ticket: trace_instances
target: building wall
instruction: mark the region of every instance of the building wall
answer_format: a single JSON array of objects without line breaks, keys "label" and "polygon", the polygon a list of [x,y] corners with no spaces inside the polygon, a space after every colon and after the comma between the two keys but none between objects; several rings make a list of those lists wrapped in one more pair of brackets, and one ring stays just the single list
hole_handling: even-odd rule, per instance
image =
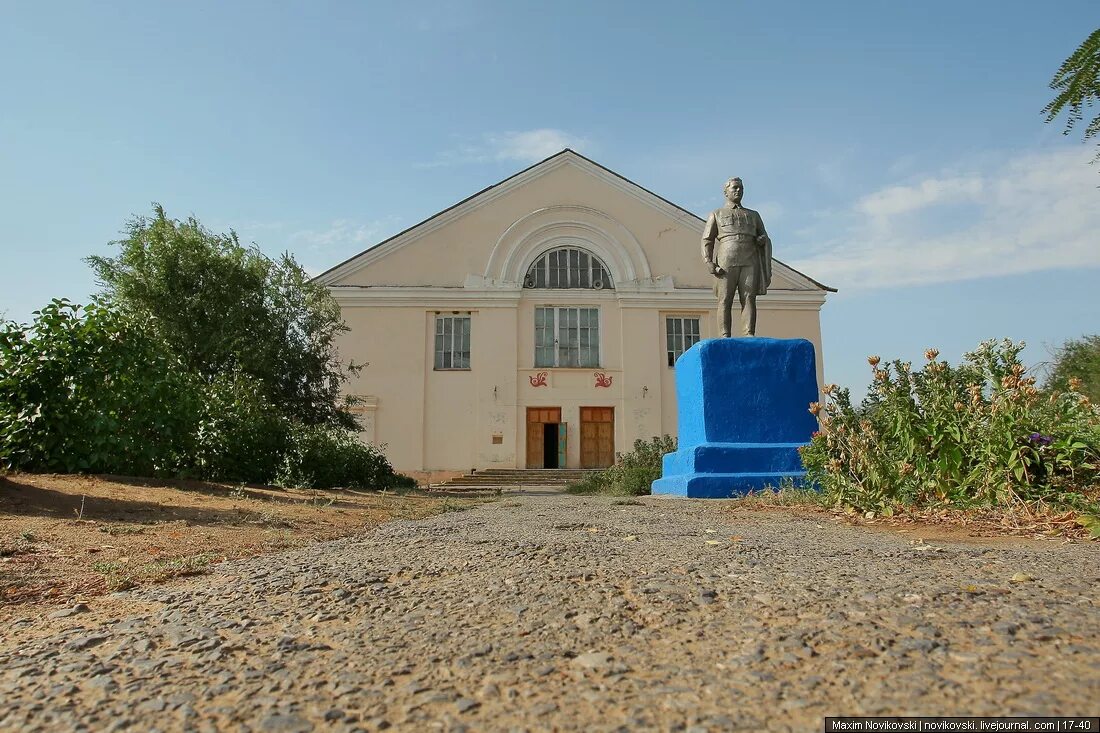
[{"label": "building wall", "polygon": [[[517,337],[518,333],[517,308],[510,307],[484,308],[475,314],[472,324],[471,364],[476,384],[475,412],[465,418],[473,439],[472,450],[473,466],[480,468],[515,467],[523,437],[516,416],[517,400],[516,396],[518,357]],[[493,444],[494,435],[501,437],[501,443]]]},{"label": "building wall", "polygon": [[[363,435],[364,440],[387,444],[386,452],[394,466],[403,471],[449,471],[526,466],[526,412],[528,407],[561,407],[562,421],[568,424],[567,465],[580,466],[580,407],[607,406],[615,407],[615,450],[627,452],[635,440],[677,433],[675,370],[667,366],[665,327],[666,316],[699,316],[702,338],[716,337],[714,314],[706,307],[686,308],[632,307],[622,304],[611,291],[526,291],[511,304],[495,307],[344,307],[344,316],[351,330],[341,337],[340,355],[358,362],[369,362],[348,388],[350,393],[370,398],[373,405],[373,433]],[[565,305],[600,308],[601,368],[535,368],[534,363],[534,308]],[[435,316],[457,313],[471,315],[471,370],[434,371]],[[817,310],[761,309],[760,336],[809,338],[820,355],[821,342]],[[611,387],[596,387],[596,371],[611,379]],[[547,386],[534,386],[531,380],[545,371]],[[822,384],[822,363],[818,358],[819,380]]]},{"label": "building wall", "polygon": [[425,341],[417,336],[426,332],[426,313],[422,307],[386,307],[382,308],[344,307],[341,313],[350,330],[342,334],[338,342],[339,354],[344,361],[365,365],[346,387],[349,394],[370,398],[376,405],[373,417],[373,433],[360,436],[366,441],[385,446],[386,455],[394,465],[421,471],[425,465],[424,434],[425,382],[431,369],[431,362],[425,361]]},{"label": "building wall", "polygon": [[[636,439],[676,433],[675,374],[666,361],[665,317],[672,315],[699,315],[702,339],[716,337],[712,280],[702,265],[699,250],[701,222],[653,196],[620,184],[587,164],[565,161],[514,186],[491,190],[454,214],[437,216],[410,231],[407,242],[383,243],[325,280],[333,289],[350,330],[341,336],[341,357],[368,364],[348,386],[349,393],[364,397],[362,440],[386,444],[386,453],[397,470],[436,475],[449,471],[526,466],[526,408],[559,406],[568,429],[567,465],[580,465],[580,408],[607,405],[615,408],[615,451],[628,451]],[[600,310],[601,361],[599,369],[534,368],[534,311],[543,306],[597,306]],[[818,355],[818,379],[823,379],[819,311],[825,295],[820,286],[779,265],[769,294],[759,299],[758,335],[812,340]],[[550,243],[558,240],[584,247],[591,236],[590,251],[604,251],[615,288],[607,290],[535,290],[521,288],[523,267]],[[435,317],[456,312],[471,314],[471,370],[437,372],[434,368]],[[608,387],[596,386],[596,371],[611,381]],[[546,387],[531,383],[546,371]]]}]

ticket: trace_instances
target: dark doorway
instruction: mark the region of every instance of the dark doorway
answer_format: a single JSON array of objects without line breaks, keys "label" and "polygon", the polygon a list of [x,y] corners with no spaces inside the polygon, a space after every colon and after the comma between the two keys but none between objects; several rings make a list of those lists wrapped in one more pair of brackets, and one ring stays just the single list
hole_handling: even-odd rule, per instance
[{"label": "dark doorway", "polygon": [[558,441],[559,435],[557,423],[543,423],[544,442],[543,449],[544,468],[559,468],[558,460],[559,454],[559,448]]}]

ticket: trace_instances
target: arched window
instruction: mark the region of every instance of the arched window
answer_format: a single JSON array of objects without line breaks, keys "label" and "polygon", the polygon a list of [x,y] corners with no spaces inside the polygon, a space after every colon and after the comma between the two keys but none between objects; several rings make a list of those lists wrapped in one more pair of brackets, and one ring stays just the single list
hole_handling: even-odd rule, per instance
[{"label": "arched window", "polygon": [[564,247],[545,252],[538,257],[529,270],[524,280],[524,288],[570,288],[593,289],[612,289],[614,286],[607,269],[597,257],[584,250],[571,247]]}]

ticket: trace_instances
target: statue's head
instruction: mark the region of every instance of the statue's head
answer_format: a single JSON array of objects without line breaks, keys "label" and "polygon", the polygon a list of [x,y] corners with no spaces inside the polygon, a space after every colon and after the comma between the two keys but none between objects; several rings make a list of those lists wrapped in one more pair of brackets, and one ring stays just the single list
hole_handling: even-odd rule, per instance
[{"label": "statue's head", "polygon": [[728,180],[724,187],[724,193],[727,199],[732,203],[739,204],[743,195],[743,181],[738,177],[733,177]]}]

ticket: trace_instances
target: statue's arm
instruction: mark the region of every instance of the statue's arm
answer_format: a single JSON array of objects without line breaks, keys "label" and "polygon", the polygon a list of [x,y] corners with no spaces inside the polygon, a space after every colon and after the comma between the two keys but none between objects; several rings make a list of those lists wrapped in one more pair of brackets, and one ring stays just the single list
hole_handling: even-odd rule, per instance
[{"label": "statue's arm", "polygon": [[770,238],[763,225],[762,217],[757,212],[756,216],[757,222],[757,244],[759,248],[759,259],[762,277],[758,283],[757,295],[763,295],[767,293],[767,288],[770,287],[772,278],[772,244]]},{"label": "statue's arm", "polygon": [[704,228],[701,243],[703,261],[709,265],[714,265],[713,254],[713,249],[715,241],[717,237],[718,229],[715,215],[713,212],[709,215]]},{"label": "statue's arm", "polygon": [[757,211],[755,216],[756,220],[756,238],[758,246],[764,247],[769,238],[769,236],[765,229],[762,218]]}]

